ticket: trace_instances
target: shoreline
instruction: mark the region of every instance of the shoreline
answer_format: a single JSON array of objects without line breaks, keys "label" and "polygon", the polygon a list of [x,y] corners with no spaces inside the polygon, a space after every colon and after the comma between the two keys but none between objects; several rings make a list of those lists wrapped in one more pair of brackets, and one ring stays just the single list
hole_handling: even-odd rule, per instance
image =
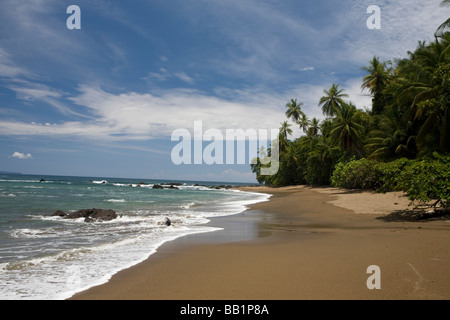
[{"label": "shoreline", "polygon": [[[261,187],[243,187],[238,190],[273,194],[269,201],[255,204],[242,214],[221,218],[215,218],[207,225],[218,226],[221,222],[226,230],[183,237],[165,244],[144,262],[116,274],[107,283],[76,294],[70,299],[91,300],[129,299],[134,300],[240,300],[371,299],[450,299],[450,277],[448,270],[450,263],[450,223],[446,221],[406,222],[387,222],[376,218],[388,208],[404,209],[405,203],[401,195],[375,195],[364,192],[347,193],[331,188],[311,188],[299,186],[276,189]],[[369,290],[365,284],[369,276],[366,271],[370,265],[377,265],[381,268],[382,290]],[[374,203],[383,204],[374,210],[369,212]]]}]

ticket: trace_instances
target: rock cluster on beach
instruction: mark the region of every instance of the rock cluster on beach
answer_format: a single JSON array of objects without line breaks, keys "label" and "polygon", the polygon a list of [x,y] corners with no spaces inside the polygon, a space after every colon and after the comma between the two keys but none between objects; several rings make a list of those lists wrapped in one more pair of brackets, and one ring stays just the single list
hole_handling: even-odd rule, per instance
[{"label": "rock cluster on beach", "polygon": [[219,190],[222,189],[230,189],[234,187],[230,185],[211,186],[195,184],[194,186],[197,187],[199,186],[208,188],[213,189]]},{"label": "rock cluster on beach", "polygon": [[180,188],[177,188],[183,184],[180,183],[169,183],[165,184],[154,184],[152,188],[153,189],[173,189],[177,190]]},{"label": "rock cluster on beach", "polygon": [[[153,189],[173,189],[177,190],[179,189],[178,187],[184,185],[180,183],[163,183],[161,184],[154,184],[152,188]],[[204,187],[212,189],[220,190],[221,189],[230,189],[234,187],[230,185],[211,186],[196,184],[195,183],[194,187]],[[147,184],[145,183],[139,183],[142,184]]]},{"label": "rock cluster on beach", "polygon": [[84,209],[74,212],[66,213],[60,210],[56,211],[52,216],[57,216],[62,217],[65,219],[72,219],[85,218],[84,222],[98,222],[109,221],[113,220],[117,218],[117,214],[114,210],[110,210],[98,209],[94,208],[92,209]]},{"label": "rock cluster on beach", "polygon": [[[153,184],[152,189],[168,189],[177,190],[181,189],[178,187],[183,186],[183,183],[175,182],[171,182],[169,183],[159,183]],[[192,185],[195,187],[204,187],[206,188],[218,190],[223,189],[230,189],[235,188],[235,186],[229,185],[211,185],[197,184]],[[149,183],[143,181],[136,184],[128,184],[128,186],[132,187],[136,187],[138,188],[149,185]],[[90,183],[102,184],[106,184],[109,183],[105,180],[99,181],[95,181],[89,180]]]}]

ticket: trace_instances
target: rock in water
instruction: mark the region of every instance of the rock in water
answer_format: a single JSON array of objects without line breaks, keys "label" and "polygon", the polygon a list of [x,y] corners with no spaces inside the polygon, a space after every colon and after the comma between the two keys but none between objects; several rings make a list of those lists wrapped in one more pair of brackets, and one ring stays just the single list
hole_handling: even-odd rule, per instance
[{"label": "rock in water", "polygon": [[56,212],[51,215],[53,216],[55,216],[64,217],[68,215],[64,212],[60,210],[57,210]]},{"label": "rock in water", "polygon": [[170,219],[168,218],[166,218],[165,225],[167,226],[171,226],[172,223]]},{"label": "rock in water", "polygon": [[[85,218],[85,222],[97,222],[108,221],[113,220],[117,218],[117,214],[114,210],[110,210],[98,209],[94,208],[92,209],[84,209],[64,215],[65,220],[66,219],[70,219]],[[57,211],[54,215],[56,215]]]},{"label": "rock in water", "polygon": [[115,211],[113,210],[93,209],[92,208],[93,213],[89,215],[89,218],[94,220],[95,221],[108,221],[113,220],[117,218],[117,215]]}]

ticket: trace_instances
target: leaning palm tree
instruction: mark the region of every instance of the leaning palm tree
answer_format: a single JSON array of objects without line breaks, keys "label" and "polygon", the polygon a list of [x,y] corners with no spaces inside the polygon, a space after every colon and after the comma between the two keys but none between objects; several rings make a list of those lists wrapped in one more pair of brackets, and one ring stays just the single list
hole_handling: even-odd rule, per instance
[{"label": "leaning palm tree", "polygon": [[377,115],[383,112],[385,102],[383,96],[383,90],[384,90],[389,78],[389,73],[386,66],[386,63],[382,63],[376,56],[370,62],[370,66],[366,67],[362,67],[362,69],[369,73],[363,78],[362,89],[368,89],[373,97],[373,104],[372,108],[373,114]]},{"label": "leaning palm tree", "polygon": [[319,107],[322,106],[322,111],[325,116],[335,116],[337,111],[341,106],[344,102],[343,98],[348,98],[348,95],[343,93],[344,89],[339,90],[339,84],[333,84],[329,91],[324,90],[325,95],[321,98],[319,103]]},{"label": "leaning palm tree", "polygon": [[[435,34],[436,36],[440,33],[446,31],[444,30],[450,28],[450,18],[445,21],[445,22],[440,25]],[[441,4],[441,6],[450,6],[450,0],[443,0]]]},{"label": "leaning palm tree", "polygon": [[291,101],[290,102],[286,104],[287,112],[286,110],[286,115],[288,119],[292,119],[295,123],[298,123],[299,120],[304,114],[301,108],[304,104],[301,102],[297,102],[297,99],[291,99]]}]

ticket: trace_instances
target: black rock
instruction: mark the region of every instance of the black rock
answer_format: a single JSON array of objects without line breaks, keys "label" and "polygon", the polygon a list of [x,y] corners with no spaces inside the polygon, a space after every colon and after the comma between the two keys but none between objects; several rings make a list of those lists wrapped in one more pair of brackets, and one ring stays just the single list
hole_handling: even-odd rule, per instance
[{"label": "black rock", "polygon": [[172,223],[170,219],[168,218],[166,218],[165,223],[166,226],[171,226]]},{"label": "black rock", "polygon": [[[85,218],[85,222],[95,222],[99,221],[100,222],[113,220],[117,218],[117,213],[113,210],[109,210],[99,209],[93,208],[95,209],[84,209],[74,212],[68,214],[63,217],[66,219],[70,219]],[[57,213],[55,212],[54,216]]]},{"label": "black rock", "polygon": [[108,221],[113,220],[117,218],[117,215],[115,211],[113,210],[93,209],[92,210],[92,214],[88,215],[90,219],[94,219],[94,221]]},{"label": "black rock", "polygon": [[68,215],[64,212],[60,210],[57,210],[56,212],[51,215],[53,216],[55,216],[64,217]]},{"label": "black rock", "polygon": [[160,185],[156,184],[151,188],[154,189],[164,189],[164,187]]}]

